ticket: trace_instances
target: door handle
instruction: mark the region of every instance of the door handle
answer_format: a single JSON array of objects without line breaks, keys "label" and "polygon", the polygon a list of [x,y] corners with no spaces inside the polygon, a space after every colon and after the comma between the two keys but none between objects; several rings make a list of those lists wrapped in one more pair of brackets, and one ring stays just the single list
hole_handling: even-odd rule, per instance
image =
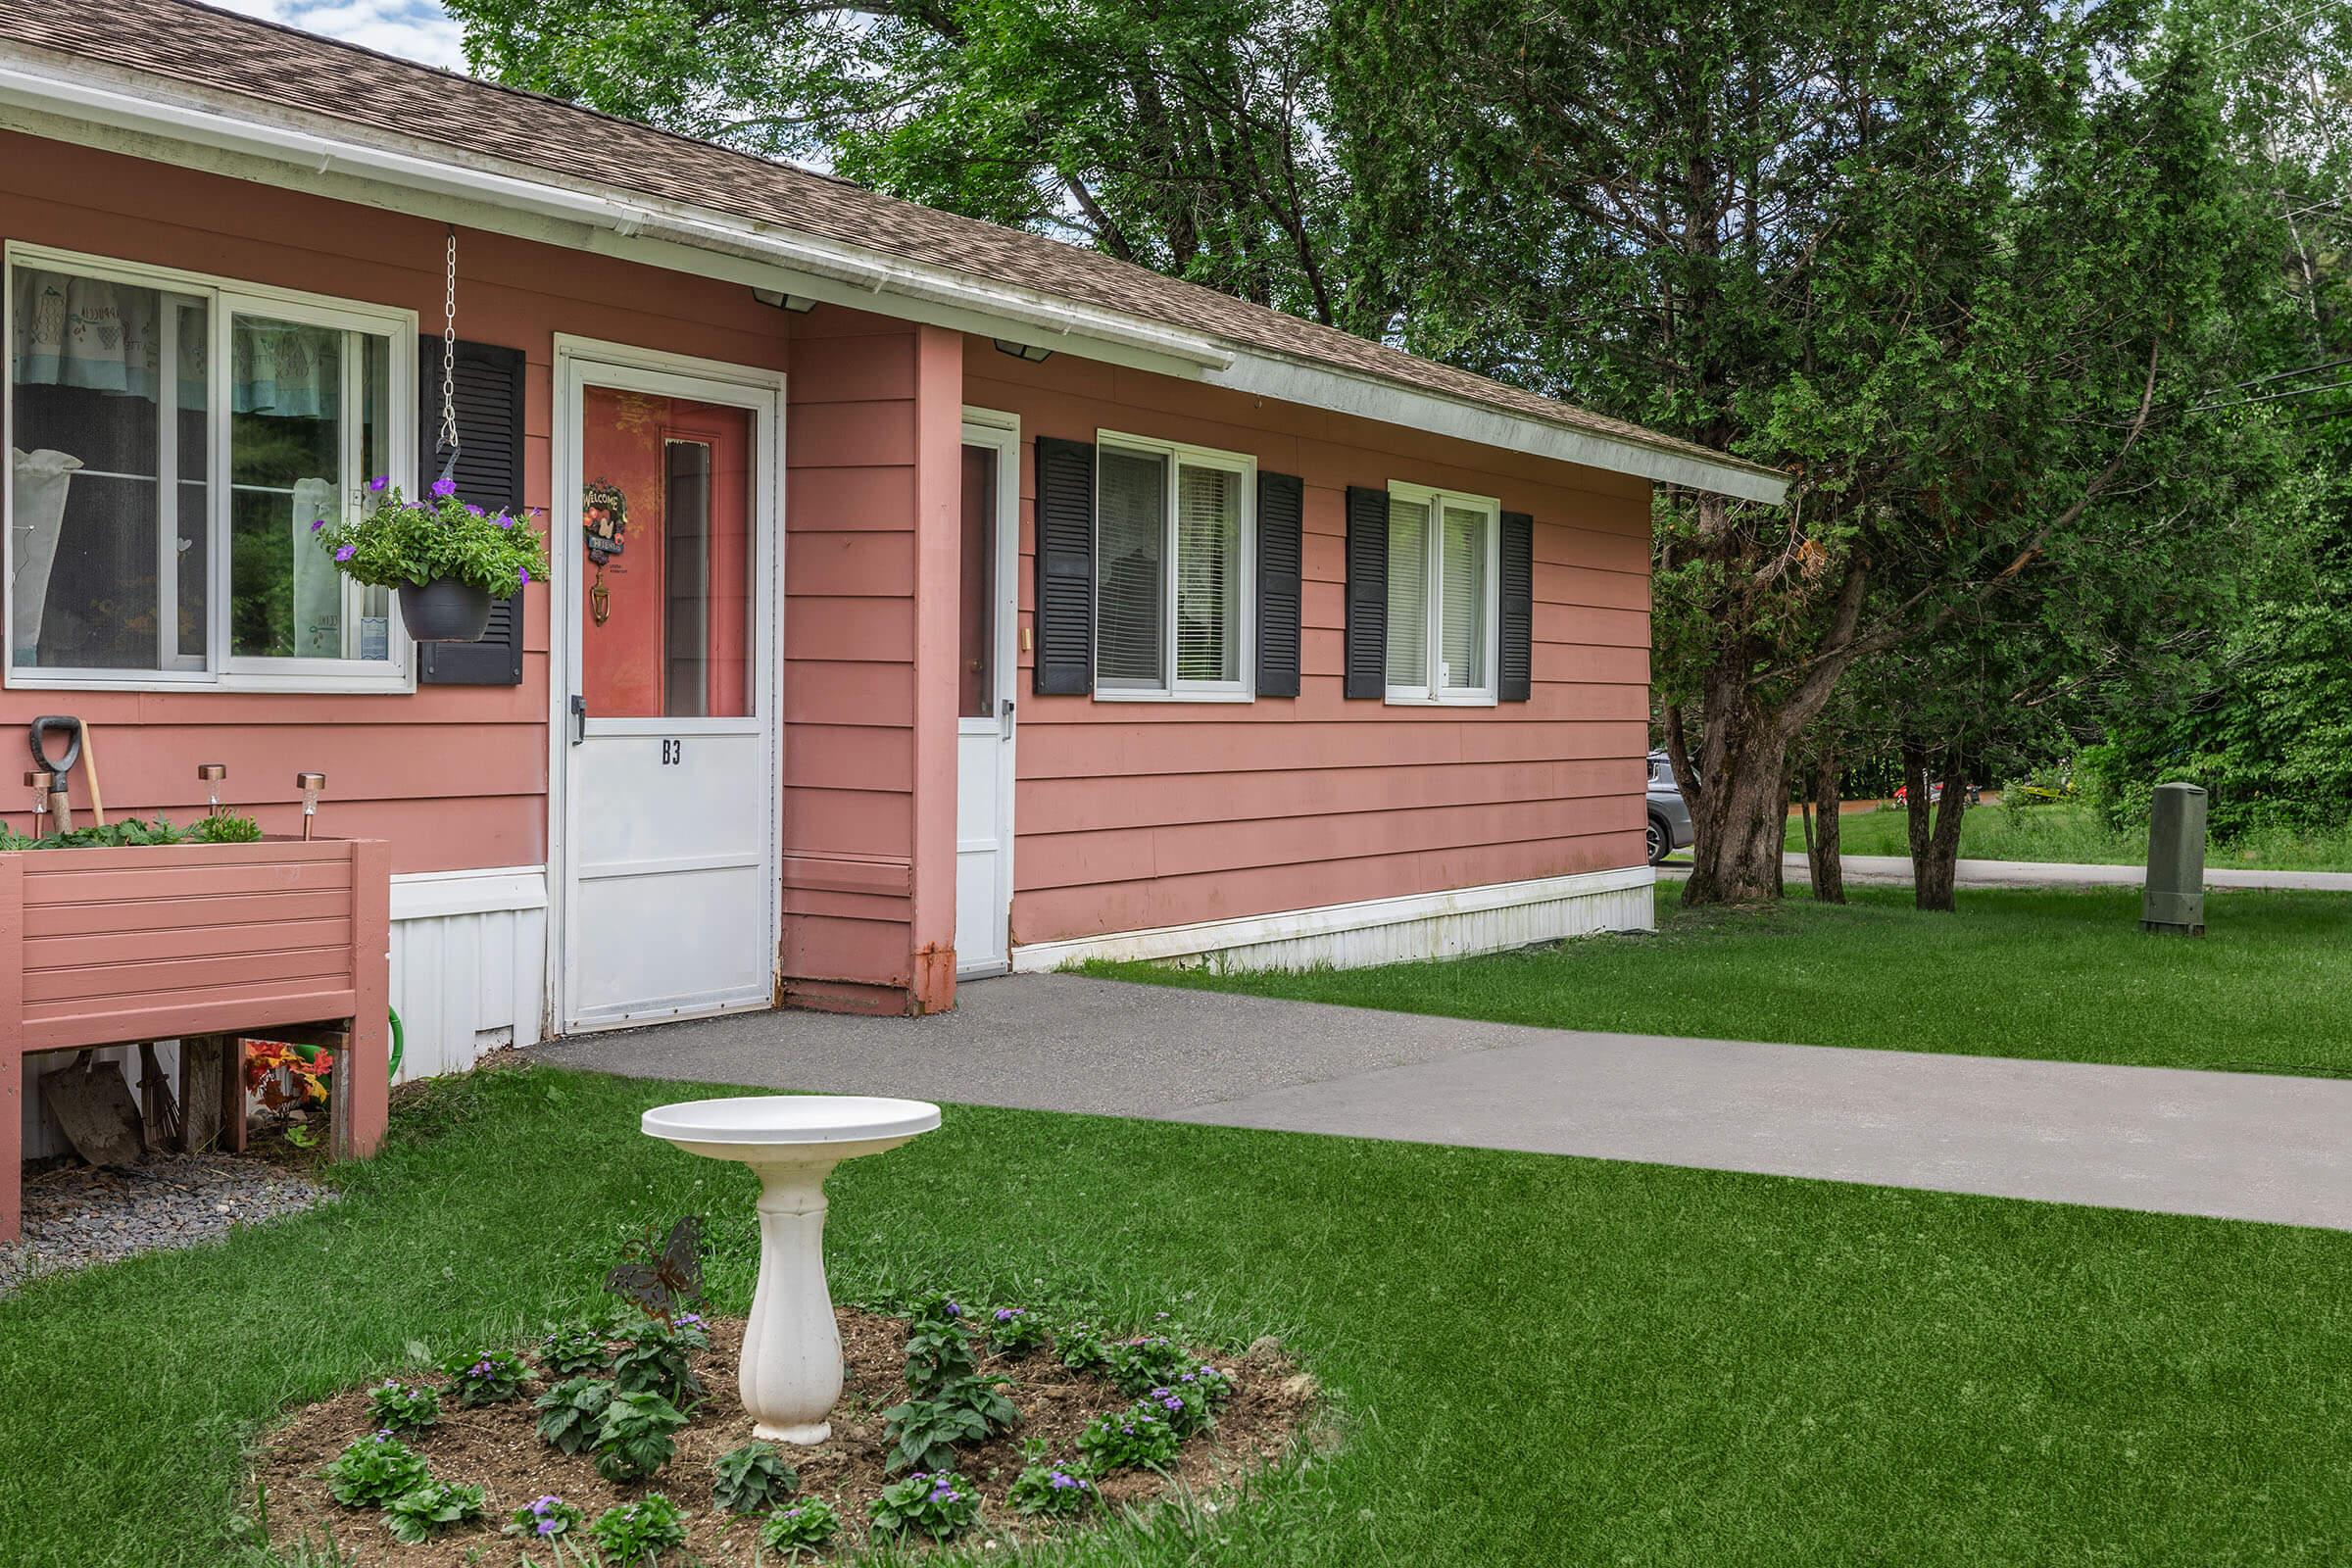
[{"label": "door handle", "polygon": [[585,696],[575,694],[569,698],[569,711],[571,719],[570,745],[576,746],[584,743],[587,707]]},{"label": "door handle", "polygon": [[1014,699],[1004,698],[1000,702],[1000,720],[1001,738],[1010,740],[1013,732]]}]

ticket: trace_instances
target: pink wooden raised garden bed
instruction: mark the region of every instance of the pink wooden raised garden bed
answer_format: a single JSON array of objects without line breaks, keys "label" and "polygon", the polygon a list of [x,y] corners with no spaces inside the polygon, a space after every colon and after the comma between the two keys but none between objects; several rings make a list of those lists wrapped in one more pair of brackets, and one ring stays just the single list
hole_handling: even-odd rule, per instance
[{"label": "pink wooden raised garden bed", "polygon": [[[331,1151],[339,1157],[368,1155],[380,1141],[386,1117],[389,905],[389,847],[377,841],[280,839],[250,843],[0,851],[0,1241],[19,1235],[23,1097],[38,1074],[25,1060],[35,1054],[158,1040],[307,1033],[333,1038],[344,1054],[333,1075]],[[231,1141],[242,1136],[241,1073],[232,1061],[225,1074],[238,1097]]]}]

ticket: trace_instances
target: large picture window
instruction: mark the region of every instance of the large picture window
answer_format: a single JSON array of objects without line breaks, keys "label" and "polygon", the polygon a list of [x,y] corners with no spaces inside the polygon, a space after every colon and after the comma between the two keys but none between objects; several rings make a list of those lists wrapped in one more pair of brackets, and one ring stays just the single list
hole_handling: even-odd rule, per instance
[{"label": "large picture window", "polygon": [[1388,564],[1387,685],[1390,702],[1492,703],[1495,700],[1496,567],[1500,504],[1495,499],[1463,495],[1398,483],[1391,486]]},{"label": "large picture window", "polygon": [[1103,434],[1097,447],[1096,693],[1101,697],[1247,699],[1250,694],[1251,564],[1254,550],[1254,460],[1247,456]]},{"label": "large picture window", "polygon": [[8,669],[12,685],[191,683],[338,687],[405,683],[407,656],[387,591],[351,583],[313,540],[314,529],[369,503],[372,476],[411,484],[413,316],[270,292],[158,270],[13,247],[9,256]]}]

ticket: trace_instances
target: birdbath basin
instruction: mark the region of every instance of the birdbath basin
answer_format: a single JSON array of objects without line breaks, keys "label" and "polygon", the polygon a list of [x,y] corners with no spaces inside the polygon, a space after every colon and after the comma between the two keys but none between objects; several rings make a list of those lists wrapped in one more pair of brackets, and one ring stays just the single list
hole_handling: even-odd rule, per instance
[{"label": "birdbath basin", "polygon": [[824,1180],[841,1160],[887,1151],[940,1126],[940,1109],[927,1102],[882,1098],[820,1096],[755,1096],[678,1102],[643,1113],[641,1131],[698,1155],[746,1163],[758,1175],[760,1256],[756,1290],[741,1352],[739,1387],[757,1437],[807,1446],[829,1437],[829,1416],[843,1387],[842,1351],[823,1264]]}]

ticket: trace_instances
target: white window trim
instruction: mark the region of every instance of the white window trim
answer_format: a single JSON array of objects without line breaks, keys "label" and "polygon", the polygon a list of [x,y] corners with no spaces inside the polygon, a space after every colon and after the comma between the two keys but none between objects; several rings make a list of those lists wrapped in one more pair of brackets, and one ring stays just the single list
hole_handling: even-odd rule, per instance
[{"label": "white window trim", "polygon": [[[1389,486],[1389,499],[1421,504],[1431,509],[1424,538],[1427,552],[1425,611],[1422,632],[1425,639],[1424,669],[1433,676],[1429,684],[1417,686],[1387,685],[1384,700],[1391,706],[1498,707],[1499,607],[1499,499],[1393,480]],[[1485,514],[1485,683],[1478,687],[1439,686],[1435,675],[1443,666],[1443,508],[1482,511]],[[1398,629],[1393,624],[1387,627],[1387,636],[1394,639]],[[1384,672],[1387,660],[1387,643],[1383,643]]]},{"label": "white window trim", "polygon": [[[390,339],[386,446],[391,479],[409,495],[416,491],[417,316],[416,312],[10,240],[0,251],[0,420],[14,433],[15,271],[20,267],[69,270],[105,280],[206,298],[214,361],[208,390],[208,414],[228,409],[230,320],[236,313],[382,335]],[[0,650],[0,683],[12,690],[198,691],[406,694],[416,690],[414,644],[401,621],[397,591],[389,591],[387,661],[234,658],[228,653],[228,451],[230,423],[224,413],[212,423],[208,487],[213,497],[207,526],[208,619],[206,668],[126,670],[15,666],[11,648]],[[0,526],[0,582],[13,584],[15,529]],[[14,463],[0,466],[0,518],[14,518]],[[168,519],[159,504],[159,534]],[[13,591],[4,600],[13,616]]]},{"label": "white window trim", "polygon": [[[1251,455],[1100,429],[1095,433],[1098,468],[1096,491],[1096,561],[1100,564],[1100,454],[1105,446],[1126,452],[1167,458],[1167,484],[1163,508],[1162,668],[1167,683],[1159,688],[1105,688],[1090,666],[1093,700],[1100,702],[1136,702],[1250,703],[1254,701],[1254,666],[1257,459]],[[1183,680],[1176,676],[1177,602],[1177,502],[1180,466],[1188,466],[1230,471],[1241,476],[1240,572],[1236,612],[1239,617],[1239,679],[1229,681]],[[1100,648],[1100,570],[1096,570],[1094,623]]]}]

